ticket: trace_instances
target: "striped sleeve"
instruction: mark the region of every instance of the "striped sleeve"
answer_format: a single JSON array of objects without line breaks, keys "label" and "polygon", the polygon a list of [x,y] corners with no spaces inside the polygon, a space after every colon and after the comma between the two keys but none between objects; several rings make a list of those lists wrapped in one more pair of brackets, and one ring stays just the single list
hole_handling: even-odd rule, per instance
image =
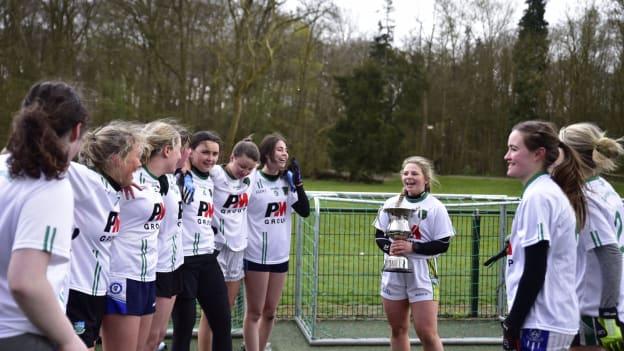
[{"label": "striped sleeve", "polygon": [[48,186],[41,187],[32,194],[24,204],[20,213],[16,230],[15,240],[12,250],[30,248],[69,258],[73,219],[74,200],[71,187],[68,181],[65,179],[60,181],[50,181]]}]

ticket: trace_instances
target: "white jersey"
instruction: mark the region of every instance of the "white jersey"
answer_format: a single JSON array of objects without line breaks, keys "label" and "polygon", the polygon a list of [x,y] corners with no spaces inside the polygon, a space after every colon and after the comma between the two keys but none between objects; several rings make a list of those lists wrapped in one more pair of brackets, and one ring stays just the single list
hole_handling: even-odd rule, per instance
[{"label": "white jersey", "polygon": [[184,254],[182,246],[182,203],[180,190],[176,183],[175,177],[171,174],[166,175],[169,185],[167,194],[163,197],[165,208],[165,216],[161,225],[158,237],[158,257],[157,272],[171,272],[178,268],[183,262],[183,258]]},{"label": "white jersey", "polygon": [[[410,198],[404,197],[401,203],[397,206],[398,195],[389,198],[380,209],[377,217],[374,222],[374,227],[386,233],[390,221],[389,214],[383,209],[399,207],[417,210],[408,219],[409,225],[412,233],[408,240],[412,242],[428,242],[441,239],[455,235],[451,220],[445,207],[439,200],[429,193],[425,192],[419,198]],[[433,256],[412,253],[406,256],[414,263],[418,260],[428,259]]]},{"label": "white jersey", "polygon": [[10,154],[0,155],[0,324],[0,339],[27,333],[41,334],[40,330],[33,325],[18,306],[9,290],[7,274],[12,252],[21,249],[32,249],[44,251],[50,254],[46,275],[54,294],[58,297],[59,308],[64,314],[67,278],[70,270],[70,251],[74,204],[72,189],[68,179],[54,180],[23,178],[9,178],[7,159]]},{"label": "white jersey", "polygon": [[253,200],[248,204],[247,221],[248,244],[245,250],[245,259],[259,264],[276,264],[283,263],[289,260],[291,233],[291,221],[292,205],[298,201],[297,193],[291,190],[287,181],[282,177],[266,175],[258,170],[257,175],[251,187],[251,196]]},{"label": "white jersey", "polygon": [[575,214],[565,194],[547,173],[541,173],[528,181],[514,217],[507,255],[506,280],[508,309],[512,308],[516,295],[519,282],[524,270],[525,262],[525,248],[544,240],[549,241],[545,282],[527,316],[522,327],[545,330],[565,334],[576,334],[579,326],[579,318],[578,300],[575,293],[576,269],[576,240],[575,229],[576,223]]},{"label": "white jersey", "polygon": [[119,208],[120,194],[104,176],[90,169],[83,165],[72,162],[68,171],[68,177],[73,189],[75,205],[74,212],[74,233],[78,235],[72,240],[72,258],[69,288],[89,295],[104,296],[107,288],[110,259],[110,250],[111,242],[120,230],[120,223]]},{"label": "white jersey", "polygon": [[121,222],[120,232],[112,243],[111,252],[110,275],[119,278],[125,278],[143,282],[154,281],[158,258],[157,246],[159,229],[166,212],[160,192],[160,186],[157,179],[143,167],[134,173],[133,177],[134,183],[138,185],[139,189],[132,185],[132,193],[124,189],[120,204]]},{"label": "white jersey", "polygon": [[257,171],[253,171],[249,176],[237,180],[225,171],[224,166],[217,165],[211,170],[210,175],[214,184],[214,198],[215,214],[213,220],[213,224],[218,231],[216,238],[216,248],[219,249],[224,245],[228,246],[232,251],[241,251],[245,249],[247,245],[246,220],[247,218],[246,213],[249,202],[249,198],[251,187],[251,183]]},{"label": "white jersey", "polygon": [[[584,191],[587,202],[587,216],[586,223],[579,236],[577,263],[577,290],[581,315],[585,315],[595,317],[599,316],[598,310],[600,306],[602,287],[602,279],[601,268],[596,255],[593,249],[610,244],[618,244],[618,238],[621,234],[622,228],[622,217],[624,213],[624,207],[620,198],[607,181],[600,177],[594,177],[587,182]],[[620,300],[620,305],[624,301]]]},{"label": "white jersey", "polygon": [[193,256],[205,254],[212,254],[215,248],[214,239],[214,232],[211,226],[214,214],[213,195],[214,186],[212,180],[209,176],[202,176],[193,170],[191,172],[195,189],[193,200],[190,204],[183,204],[182,217],[183,239],[183,246],[184,256]]}]

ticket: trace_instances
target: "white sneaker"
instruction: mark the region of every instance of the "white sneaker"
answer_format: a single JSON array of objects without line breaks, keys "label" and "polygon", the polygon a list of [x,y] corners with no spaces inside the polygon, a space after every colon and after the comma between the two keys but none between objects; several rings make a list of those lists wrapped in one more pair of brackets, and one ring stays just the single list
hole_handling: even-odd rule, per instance
[{"label": "white sneaker", "polygon": [[167,349],[167,344],[166,346],[165,342],[161,342],[157,348],[157,351],[162,351]]},{"label": "white sneaker", "polygon": [[271,343],[269,342],[268,341],[265,347],[264,351],[272,351]]}]

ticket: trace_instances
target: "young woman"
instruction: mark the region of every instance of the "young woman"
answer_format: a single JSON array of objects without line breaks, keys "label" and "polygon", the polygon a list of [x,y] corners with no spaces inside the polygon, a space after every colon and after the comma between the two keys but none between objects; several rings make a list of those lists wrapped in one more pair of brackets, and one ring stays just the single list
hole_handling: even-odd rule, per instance
[{"label": "young woman", "polygon": [[[165,216],[161,225],[158,240],[158,263],[156,269],[156,310],[152,320],[149,337],[142,350],[149,351],[154,351],[164,339],[169,319],[176,299],[176,295],[182,291],[182,275],[180,267],[183,263],[184,257],[182,238],[182,198],[180,189],[177,185],[175,176],[170,172],[158,178],[161,184],[166,183],[166,190],[160,189],[163,194],[165,210]],[[176,166],[176,171],[185,165],[190,154],[189,133],[181,127],[176,126],[181,136],[182,141],[181,156]]]},{"label": "young woman", "polygon": [[581,229],[578,239],[577,262],[577,291],[581,320],[579,332],[573,342],[574,350],[600,350],[604,347],[610,349],[617,345],[623,350],[622,338],[617,326],[618,317],[622,317],[618,310],[624,311],[624,296],[621,290],[622,274],[622,255],[619,248],[624,244],[624,238],[621,238],[624,207],[620,197],[606,180],[600,176],[604,172],[614,171],[617,167],[616,160],[624,154],[624,150],[616,140],[606,137],[604,132],[593,123],[576,123],[561,129],[559,135],[561,140],[575,150],[580,155],[582,176],[585,181],[584,193],[587,200],[587,217],[585,225]]},{"label": "young woman", "polygon": [[248,245],[245,251],[245,259],[244,263],[245,275],[246,306],[243,330],[245,349],[249,351],[257,351],[264,350],[271,333],[277,308],[285,281],[289,265],[291,229],[291,214],[293,209],[302,217],[309,216],[309,202],[303,186],[300,168],[294,159],[288,172],[286,167],[289,156],[285,138],[279,134],[275,133],[266,136],[260,144],[260,168],[251,187],[251,196],[254,200],[249,203],[247,214]]},{"label": "young woman", "polygon": [[[454,231],[450,218],[444,205],[430,193],[431,183],[436,181],[431,162],[423,157],[413,156],[404,160],[401,173],[403,192],[387,200],[382,207],[374,223],[376,230],[376,243],[385,254],[406,256],[413,268],[413,273],[382,272],[381,293],[383,304],[391,330],[391,346],[393,351],[409,350],[409,316],[411,311],[415,329],[425,351],[442,350],[442,344],[437,331],[438,291],[436,256],[447,251]],[[413,235],[407,240],[390,240],[385,234],[390,223],[389,214],[382,209],[400,207],[417,210],[408,220]]]},{"label": "young woman", "polygon": [[[259,159],[259,152],[257,146],[249,139],[245,139],[234,145],[228,164],[222,165],[216,165],[210,173],[214,186],[214,211],[213,226],[216,230],[215,244],[219,254],[217,258],[225,279],[228,292],[229,307],[233,306],[240,287],[240,283],[244,275],[243,267],[244,251],[247,245],[246,217],[252,180],[254,176],[253,172]],[[203,351],[210,350],[210,328],[204,317],[201,317],[198,335],[198,348]]]},{"label": "young woman", "polygon": [[174,329],[172,349],[176,351],[182,351],[189,350],[196,316],[195,305],[195,299],[197,299],[214,332],[213,345],[215,350],[232,351],[231,334],[231,321],[230,310],[227,297],[227,291],[222,272],[217,261],[218,252],[215,248],[215,232],[212,227],[212,220],[215,210],[213,202],[214,185],[210,176],[210,172],[218,160],[221,142],[220,138],[214,133],[209,131],[196,132],[192,137],[190,145],[192,150],[190,155],[191,173],[194,189],[194,194],[189,204],[184,203],[182,215],[184,262],[181,268],[183,280],[183,291],[177,295],[172,315]]},{"label": "young woman", "polygon": [[116,121],[87,133],[80,154],[80,161],[84,164],[72,163],[67,174],[73,189],[75,202],[74,215],[74,232],[72,244],[72,257],[67,314],[74,327],[75,332],[79,335],[88,348],[93,349],[98,338],[106,306],[106,290],[108,283],[110,256],[110,245],[120,228],[119,203],[122,188],[132,185],[132,175],[140,165],[140,157],[143,146],[139,127],[125,122]]},{"label": "young woman", "polygon": [[[580,229],[585,224],[586,208],[582,189],[583,183],[578,156],[569,146],[560,141],[552,123],[537,121],[526,121],[514,126],[508,138],[508,150],[504,157],[508,165],[507,175],[521,181],[524,186],[522,197],[515,214],[507,254],[506,281],[509,314],[503,322],[503,348],[509,350],[567,350],[578,329],[579,321],[578,300],[574,293],[576,276],[576,223]],[[560,153],[561,149],[562,159],[552,168]],[[551,167],[552,175],[545,171]]]},{"label": "young woman", "polygon": [[164,122],[156,121],[146,125],[143,130],[146,141],[142,158],[143,167],[134,173],[134,183],[138,184],[130,191],[125,191],[120,204],[121,220],[120,232],[112,243],[109,282],[107,293],[107,310],[103,322],[103,342],[104,350],[139,350],[146,343],[155,307],[156,269],[158,259],[157,244],[160,226],[164,218],[166,211],[161,194],[165,192],[166,185],[161,184],[159,177],[168,173],[173,173],[180,158],[181,143],[179,134],[174,127]]},{"label": "young woman", "polygon": [[14,117],[7,145],[7,153],[0,157],[0,262],[0,349],[45,351],[52,350],[86,350],[85,345],[75,333],[65,314],[66,280],[70,270],[70,249],[74,204],[71,186],[65,175],[70,161],[78,153],[81,143],[81,133],[88,119],[88,114],[73,88],[62,82],[43,82],[33,85],[22,104],[22,108]]}]

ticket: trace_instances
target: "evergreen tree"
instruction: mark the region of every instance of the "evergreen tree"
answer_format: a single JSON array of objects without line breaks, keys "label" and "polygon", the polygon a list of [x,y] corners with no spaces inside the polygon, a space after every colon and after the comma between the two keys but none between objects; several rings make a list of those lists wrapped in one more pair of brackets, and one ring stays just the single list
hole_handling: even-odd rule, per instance
[{"label": "evergreen tree", "polygon": [[547,119],[546,94],[546,87],[545,80],[548,63],[548,50],[549,46],[548,35],[548,22],[544,20],[545,0],[526,0],[527,8],[519,23],[519,30],[518,37],[513,49],[513,103],[510,118],[511,126],[523,120],[540,119]]}]

